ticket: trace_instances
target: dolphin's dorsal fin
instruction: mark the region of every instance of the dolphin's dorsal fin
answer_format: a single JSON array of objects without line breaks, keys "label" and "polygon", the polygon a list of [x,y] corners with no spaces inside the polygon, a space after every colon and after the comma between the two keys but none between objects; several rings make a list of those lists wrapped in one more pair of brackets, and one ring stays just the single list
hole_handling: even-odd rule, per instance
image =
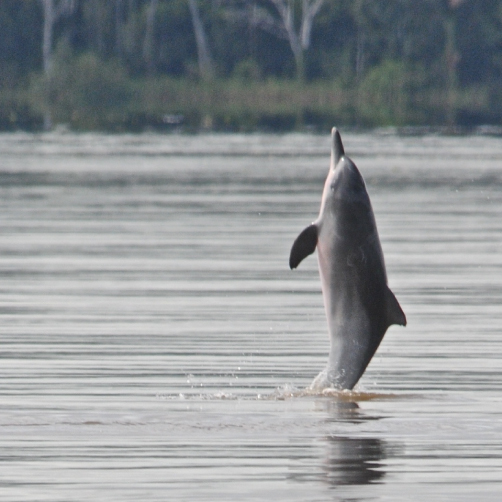
[{"label": "dolphin's dorsal fin", "polygon": [[311,224],[303,230],[295,240],[291,249],[289,261],[290,270],[291,269],[297,268],[302,260],[314,252],[317,245],[318,237],[318,230],[316,224]]},{"label": "dolphin's dorsal fin", "polygon": [[406,317],[398,302],[396,298],[390,289],[386,286],[385,295],[385,302],[387,314],[387,320],[389,326],[395,324],[399,325],[406,326],[407,322]]},{"label": "dolphin's dorsal fin", "polygon": [[332,144],[331,155],[333,167],[337,165],[339,161],[345,154],[340,134],[335,126],[333,128],[331,134],[332,140]]}]

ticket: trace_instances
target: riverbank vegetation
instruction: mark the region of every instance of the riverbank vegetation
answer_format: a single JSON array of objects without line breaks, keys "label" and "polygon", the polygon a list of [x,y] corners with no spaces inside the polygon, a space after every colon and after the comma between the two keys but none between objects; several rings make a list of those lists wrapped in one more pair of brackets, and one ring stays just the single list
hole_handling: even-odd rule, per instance
[{"label": "riverbank vegetation", "polygon": [[497,0],[116,0],[108,2],[97,0],[3,0],[0,6],[0,130],[41,130],[64,124],[76,130],[138,131],[148,129],[284,130],[312,127],[323,128],[334,124],[364,127],[421,125],[470,126],[502,123],[502,4]]}]

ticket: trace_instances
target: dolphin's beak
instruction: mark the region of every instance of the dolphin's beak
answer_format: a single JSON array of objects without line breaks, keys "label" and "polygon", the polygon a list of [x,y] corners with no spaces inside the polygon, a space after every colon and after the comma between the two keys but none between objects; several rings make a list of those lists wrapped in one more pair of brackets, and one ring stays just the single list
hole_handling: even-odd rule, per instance
[{"label": "dolphin's beak", "polygon": [[345,154],[343,144],[339,133],[335,126],[332,128],[331,135],[332,144],[331,147],[331,166],[333,170],[340,160]]}]

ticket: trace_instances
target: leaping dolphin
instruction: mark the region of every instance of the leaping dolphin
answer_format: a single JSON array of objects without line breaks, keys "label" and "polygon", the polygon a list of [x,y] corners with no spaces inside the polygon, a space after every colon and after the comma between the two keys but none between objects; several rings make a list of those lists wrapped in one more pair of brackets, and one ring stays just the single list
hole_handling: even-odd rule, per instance
[{"label": "leaping dolphin", "polygon": [[378,347],[388,327],[394,324],[406,326],[406,317],[392,291],[388,288],[384,259],[371,204],[363,178],[355,164],[346,156],[339,132],[333,127],[332,132],[331,164],[325,184],[318,218],[300,233],[292,246],[289,263],[291,269],[297,268],[301,261],[317,249],[319,270],[330,337],[330,352],[327,366],[315,379],[310,388],[319,389],[330,387],[341,389],[352,389],[361,377]]}]

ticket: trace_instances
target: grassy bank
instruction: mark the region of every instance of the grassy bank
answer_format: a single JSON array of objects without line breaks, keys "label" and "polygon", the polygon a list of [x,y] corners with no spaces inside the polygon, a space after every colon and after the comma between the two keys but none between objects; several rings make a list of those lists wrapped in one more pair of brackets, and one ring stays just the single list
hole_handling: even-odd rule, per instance
[{"label": "grassy bank", "polygon": [[68,64],[57,64],[50,78],[35,75],[14,90],[0,88],[0,130],[22,129],[37,130],[43,127],[44,117],[50,116],[53,124],[64,124],[75,130],[138,131],[149,129],[167,130],[182,127],[190,132],[201,129],[250,131],[255,130],[271,130],[284,131],[311,127],[326,128],[333,124],[364,127],[422,125],[475,125],[479,123],[500,123],[502,110],[487,89],[465,90],[432,88],[427,86],[417,73],[397,63],[389,62],[373,69],[359,82],[330,81],[302,82],[291,80],[248,80],[238,79],[203,81],[161,77],[142,79],[130,78],[120,66],[111,62],[104,63],[89,53]]}]

